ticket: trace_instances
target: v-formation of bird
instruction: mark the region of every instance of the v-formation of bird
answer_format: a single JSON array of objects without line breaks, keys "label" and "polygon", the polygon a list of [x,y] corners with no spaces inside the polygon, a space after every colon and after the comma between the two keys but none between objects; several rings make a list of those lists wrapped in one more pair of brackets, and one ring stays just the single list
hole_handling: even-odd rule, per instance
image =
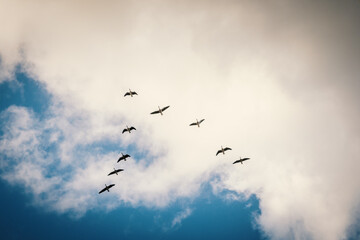
[{"label": "v-formation of bird", "polygon": [[[171,106],[168,106],[161,108],[158,105],[158,110],[152,112],[149,114],[158,114],[163,115],[163,112]],[[118,164],[122,160],[126,161],[127,158],[132,157],[128,154],[125,154],[125,156],[122,152],[121,155],[117,161]],[[232,150],[231,148],[227,147],[223,148],[221,145],[221,149],[217,151],[216,156],[221,153],[224,155],[225,151]],[[201,119],[199,122],[197,118],[195,122],[190,124],[189,126],[195,126],[200,127],[200,124],[206,119]],[[129,89],[129,91],[125,93],[124,97],[128,96],[133,97],[134,95],[138,95],[135,91],[131,91],[131,89]],[[127,128],[123,129],[122,134],[126,132],[132,133],[131,132],[132,130],[136,130],[136,128],[132,126],[130,127],[126,126],[126,127]],[[105,183],[105,188],[102,189],[99,193],[99,194],[105,191],[111,192],[108,190],[115,185],[115,184],[106,185]],[[116,174],[117,176],[119,172],[124,171],[124,169],[115,169],[114,167],[114,170],[108,174],[108,176]],[[251,158],[243,158],[239,157],[241,158],[232,163],[234,164],[239,163],[243,164],[243,162],[250,159]]]}]

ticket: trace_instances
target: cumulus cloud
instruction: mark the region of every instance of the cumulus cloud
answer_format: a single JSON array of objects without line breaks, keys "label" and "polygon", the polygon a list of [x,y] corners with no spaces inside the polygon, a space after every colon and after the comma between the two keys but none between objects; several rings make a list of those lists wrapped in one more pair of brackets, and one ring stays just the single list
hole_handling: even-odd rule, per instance
[{"label": "cumulus cloud", "polygon": [[[357,218],[352,215],[352,210],[358,206],[360,180],[357,172],[359,168],[359,90],[360,32],[354,23],[359,22],[359,2],[311,1],[297,2],[276,0],[265,3],[250,1],[213,1],[181,2],[153,1],[142,3],[131,1],[108,1],[105,5],[99,1],[70,1],[0,1],[0,73],[0,81],[10,80],[18,63],[28,75],[43,83],[55,99],[48,117],[40,119],[27,109],[12,106],[2,114],[4,124],[1,145],[3,177],[9,181],[23,184],[53,208],[61,212],[73,210],[81,213],[102,203],[110,209],[122,204],[164,207],[179,198],[192,198],[197,196],[203,183],[211,180],[214,192],[220,194],[224,188],[248,196],[254,193],[260,198],[261,215],[256,220],[266,234],[275,239],[340,239],[347,236],[347,229]],[[115,180],[117,184],[113,194],[95,199],[92,194],[110,180],[106,175],[114,166],[118,153],[127,149],[138,155],[126,163],[126,171]],[[163,117],[148,115],[158,106],[171,105]],[[220,145],[233,147],[232,151],[223,156],[214,157]],[[133,125],[139,130],[129,135],[120,134],[124,125]],[[191,128],[187,125],[197,118],[206,118],[201,128]],[[252,158],[242,166],[230,164],[240,156]],[[140,94],[133,98],[122,98],[129,87]],[[115,145],[116,150],[101,148],[103,142]]]}]

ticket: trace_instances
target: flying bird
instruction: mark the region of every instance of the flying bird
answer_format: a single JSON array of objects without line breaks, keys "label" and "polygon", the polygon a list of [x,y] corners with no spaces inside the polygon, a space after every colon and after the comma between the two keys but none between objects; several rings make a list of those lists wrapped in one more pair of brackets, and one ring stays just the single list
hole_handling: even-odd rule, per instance
[{"label": "flying bird", "polygon": [[243,164],[243,161],[249,160],[251,158],[241,158],[240,156],[240,159],[235,161],[235,162],[232,163],[235,164],[241,162],[239,163]]},{"label": "flying bird", "polygon": [[163,115],[163,111],[164,111],[171,106],[167,106],[161,109],[158,105],[158,109],[160,110],[158,110],[150,113],[152,114],[156,114],[161,113],[159,114]]},{"label": "flying bird", "polygon": [[111,192],[109,190],[109,189],[114,186],[116,185],[114,184],[110,184],[108,187],[105,183],[105,188],[104,188],[98,193],[100,194],[105,191]]},{"label": "flying bird", "polygon": [[111,172],[107,175],[109,176],[113,174],[114,174],[118,175],[118,172],[124,171],[124,169],[115,169],[114,167],[114,171]]},{"label": "flying bird", "polygon": [[203,119],[199,121],[198,120],[197,118],[196,121],[196,122],[190,124],[189,126],[193,126],[198,125],[196,126],[200,127],[200,124],[206,119]]},{"label": "flying bird", "polygon": [[221,149],[217,151],[216,156],[220,153],[226,154],[225,153],[225,151],[229,150],[233,150],[231,148],[227,147],[223,148],[221,145]]},{"label": "flying bird", "polygon": [[122,132],[122,134],[127,131],[130,133],[131,133],[131,130],[136,130],[136,128],[132,126],[132,127],[129,128],[127,125],[126,127]]},{"label": "flying bird", "polygon": [[127,91],[124,96],[125,98],[125,96],[129,96],[129,94],[132,98],[134,94],[135,95],[139,95],[134,91],[131,91],[131,90],[130,88],[128,93]]},{"label": "flying bird", "polygon": [[117,162],[118,162],[122,160],[126,161],[126,158],[131,157],[129,154],[125,154],[125,156],[122,152],[121,155],[123,155],[119,158]]}]

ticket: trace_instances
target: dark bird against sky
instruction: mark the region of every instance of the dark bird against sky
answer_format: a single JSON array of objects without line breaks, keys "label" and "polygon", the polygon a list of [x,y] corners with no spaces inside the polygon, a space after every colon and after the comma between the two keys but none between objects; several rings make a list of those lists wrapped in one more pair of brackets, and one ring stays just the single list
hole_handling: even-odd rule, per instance
[{"label": "dark bird against sky", "polygon": [[114,174],[118,175],[119,172],[124,171],[124,169],[115,169],[114,167],[114,171],[111,172],[107,175],[109,176]]},{"label": "dark bird against sky", "polygon": [[190,126],[195,126],[196,124],[199,128],[200,126],[200,124],[206,119],[203,119],[199,121],[198,120],[197,118],[196,121],[196,122],[190,124]]},{"label": "dark bird against sky", "polygon": [[217,151],[216,156],[220,153],[226,154],[225,153],[225,151],[229,150],[233,150],[231,148],[227,147],[223,148],[221,145],[221,149]]},{"label": "dark bird against sky", "polygon": [[136,130],[136,128],[132,126],[132,127],[129,128],[127,125],[126,128],[121,132],[123,133],[129,131],[127,132],[131,133],[131,130]]},{"label": "dark bird against sky", "polygon": [[125,156],[122,152],[121,155],[123,155],[119,158],[117,162],[118,162],[122,160],[126,161],[126,158],[131,157],[129,154],[125,154]]},{"label": "dark bird against sky", "polygon": [[163,111],[164,111],[168,108],[170,107],[168,106],[167,106],[161,109],[158,105],[158,109],[160,110],[158,110],[150,113],[152,114],[156,114],[161,113],[159,114],[163,115]]},{"label": "dark bird against sky", "polygon": [[105,188],[104,188],[98,193],[100,194],[105,191],[111,192],[108,190],[114,186],[116,185],[114,184],[110,184],[108,187],[105,183]]},{"label": "dark bird against sky", "polygon": [[129,96],[133,97],[133,95],[138,95],[135,91],[131,91],[131,90],[130,88],[128,93],[127,91],[124,96],[125,98],[125,96]]},{"label": "dark bird against sky", "polygon": [[249,160],[251,158],[241,158],[240,156],[240,159],[235,161],[235,162],[232,163],[235,164],[241,162],[239,163],[243,164],[243,161]]}]

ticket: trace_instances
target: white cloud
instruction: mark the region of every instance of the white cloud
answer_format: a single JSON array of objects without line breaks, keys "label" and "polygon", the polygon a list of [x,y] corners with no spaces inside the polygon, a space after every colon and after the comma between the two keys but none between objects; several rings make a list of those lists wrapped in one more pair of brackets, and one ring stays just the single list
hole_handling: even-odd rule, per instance
[{"label": "white cloud", "polygon": [[[101,204],[109,209],[124,204],[164,207],[182,197],[193,198],[198,195],[201,184],[219,175],[212,183],[214,191],[220,194],[223,188],[247,195],[254,193],[260,198],[261,214],[257,220],[264,232],[275,239],[342,239],[355,217],[350,214],[359,201],[359,109],[359,70],[356,65],[360,60],[359,46],[360,34],[355,22],[359,20],[359,5],[347,3],[273,1],[263,4],[246,1],[179,3],[156,1],[149,3],[140,3],[129,1],[109,1],[106,6],[99,1],[83,2],[64,1],[60,2],[20,1],[0,1],[0,17],[1,29],[0,33],[1,79],[10,78],[17,63],[22,63],[25,72],[44,84],[55,100],[47,118],[40,120],[26,109],[13,107],[3,113],[13,116],[4,126],[5,134],[0,143],[2,155],[7,157],[0,162],[7,180],[24,184],[36,194],[48,193],[45,199],[55,210],[84,212]],[[139,156],[119,165],[114,164],[119,153],[114,151],[104,152],[97,144],[105,142],[118,145],[119,152],[132,145]],[[98,189],[111,180],[117,184],[111,194],[96,196]],[[115,166],[126,166],[124,173],[111,179],[105,175]],[[214,157],[220,145],[228,145],[234,149],[223,156]],[[170,105],[164,116],[149,116],[159,106]],[[187,125],[197,118],[206,118],[201,128],[191,128]],[[135,126],[138,130],[130,135],[120,134],[126,124]],[[230,164],[240,156],[252,158],[242,166]],[[131,99],[122,97],[129,87],[140,95]],[[47,153],[46,147],[55,147],[55,154]],[[37,184],[45,179],[50,181],[46,184]]]},{"label": "white cloud", "polygon": [[190,208],[186,208],[186,209],[180,212],[176,215],[172,221],[171,226],[172,228],[176,226],[179,226],[184,219],[191,215],[192,211]]}]

